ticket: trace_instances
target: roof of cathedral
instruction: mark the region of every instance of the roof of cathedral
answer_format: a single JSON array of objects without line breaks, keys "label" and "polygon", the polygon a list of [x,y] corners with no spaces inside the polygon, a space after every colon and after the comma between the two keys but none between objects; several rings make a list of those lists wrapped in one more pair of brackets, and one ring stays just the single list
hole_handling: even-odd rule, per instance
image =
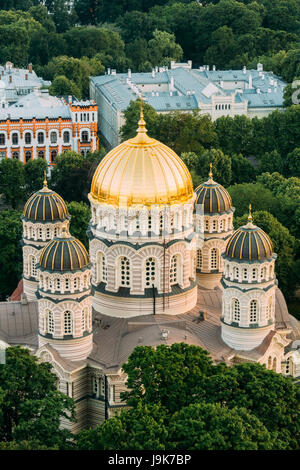
[{"label": "roof of cathedral", "polygon": [[[183,342],[199,346],[209,351],[214,361],[219,363],[237,352],[225,344],[221,338],[221,324],[220,320],[222,308],[222,289],[209,290],[198,287],[198,298],[196,306],[189,312],[179,315],[147,315],[131,318],[115,318],[95,313],[94,340],[94,348],[88,359],[91,364],[98,364],[108,372],[116,373],[127,360],[133,349],[137,346],[149,345],[154,347],[160,344],[172,344],[176,342]],[[275,306],[276,330],[291,328],[291,323],[285,300],[280,290],[276,288]],[[199,312],[206,312],[206,320],[200,320]],[[263,355],[256,348],[254,353],[258,358]],[[247,351],[243,354],[252,353]],[[167,331],[167,335],[162,334]]]},{"label": "roof of cathedral", "polygon": [[24,207],[23,215],[24,219],[28,221],[39,222],[50,222],[63,221],[69,217],[68,211],[65,203],[61,196],[56,193],[48,188],[46,177],[44,180],[44,187],[40,190],[36,192],[29,198]]},{"label": "roof of cathedral", "polygon": [[231,259],[248,260],[248,261],[269,259],[273,257],[273,245],[271,240],[267,234],[263,230],[252,223],[251,208],[251,204],[249,207],[250,210],[247,225],[241,227],[236,230],[230,238],[227,244],[225,252],[225,256]]},{"label": "roof of cathedral", "polygon": [[210,164],[209,180],[201,184],[195,189],[196,197],[194,204],[194,210],[196,213],[197,205],[203,205],[204,214],[208,214],[210,215],[218,213],[222,213],[227,212],[232,210],[232,200],[230,195],[226,189],[212,179],[212,164]]},{"label": "roof of cathedral", "polygon": [[122,143],[110,151],[100,163],[93,177],[91,188],[90,198],[95,202],[110,204],[114,206],[131,206],[137,204],[149,207],[154,204],[176,204],[185,203],[192,200],[193,194],[192,178],[185,164],[174,151],[162,143],[148,136],[142,110],[136,137]]},{"label": "roof of cathedral", "polygon": [[89,265],[89,256],[84,246],[80,241],[69,234],[66,229],[62,229],[61,235],[53,238],[43,249],[40,256],[40,267],[44,270],[62,272],[71,271],[83,269]]},{"label": "roof of cathedral", "polygon": [[[127,319],[104,316],[94,312],[94,348],[88,359],[88,363],[92,366],[99,366],[109,373],[117,373],[122,365],[126,361],[135,347],[139,345],[145,345],[156,346],[160,344],[171,344],[177,342],[183,342],[200,346],[209,351],[214,361],[219,363],[237,352],[229,347],[221,340],[221,326],[220,319],[222,307],[222,289],[206,290],[198,287],[198,300],[196,306],[189,312],[179,315],[146,315]],[[38,345],[38,301],[27,302],[24,298],[23,302],[0,302],[0,339],[10,345],[18,344],[37,349]],[[276,330],[292,329],[291,337],[295,340],[300,338],[299,322],[289,315],[284,297],[280,290],[276,287],[275,308]],[[68,371],[84,366],[85,361],[70,361],[63,358],[49,345],[45,345],[54,355],[56,360]],[[273,335],[269,334],[260,346],[251,351],[240,352],[246,357],[254,357],[258,359],[264,354]],[[201,311],[206,313],[206,320],[201,320],[199,315]]]}]

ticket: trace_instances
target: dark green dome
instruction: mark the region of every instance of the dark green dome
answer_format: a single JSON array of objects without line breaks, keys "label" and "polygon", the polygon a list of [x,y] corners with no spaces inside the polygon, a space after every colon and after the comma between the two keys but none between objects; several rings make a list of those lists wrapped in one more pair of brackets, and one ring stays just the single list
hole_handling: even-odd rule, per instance
[{"label": "dark green dome", "polygon": [[262,229],[254,225],[250,215],[248,224],[237,229],[233,234],[229,240],[226,247],[225,254],[226,258],[251,261],[256,260],[263,260],[272,258],[273,254],[273,246],[270,238]]},{"label": "dark green dome", "polygon": [[65,203],[61,196],[60,196],[55,192],[49,189],[47,185],[47,181],[45,180],[43,189],[40,190],[33,194],[26,203],[24,208],[23,215],[24,219],[29,221],[38,222],[50,222],[63,221],[69,217],[68,211]]},{"label": "dark green dome", "polygon": [[83,244],[77,239],[73,237],[64,229],[61,234],[49,242],[42,251],[40,257],[40,267],[49,271],[63,272],[70,271],[79,270],[89,265],[89,256]]},{"label": "dark green dome", "polygon": [[212,173],[210,170],[209,176],[210,176],[209,180],[201,184],[195,189],[196,197],[194,204],[194,212],[196,212],[196,205],[204,205],[204,214],[210,214],[208,215],[224,213],[232,210],[232,200],[229,194],[225,188],[221,185],[216,182],[212,179]]}]

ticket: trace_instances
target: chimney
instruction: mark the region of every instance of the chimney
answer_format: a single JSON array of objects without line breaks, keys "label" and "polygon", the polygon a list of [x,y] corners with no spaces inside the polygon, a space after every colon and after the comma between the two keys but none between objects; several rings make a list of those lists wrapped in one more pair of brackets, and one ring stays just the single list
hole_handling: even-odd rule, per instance
[{"label": "chimney", "polygon": [[243,66],[243,74],[246,74],[246,70],[247,72],[246,66]]},{"label": "chimney", "polygon": [[32,64],[31,62],[28,66],[28,70],[30,74],[31,73],[33,72]]},{"label": "chimney", "polygon": [[207,70],[208,72],[210,68],[210,67],[208,64],[206,68]]},{"label": "chimney", "polygon": [[262,72],[263,70],[263,64],[259,63],[257,65],[257,70],[258,72]]},{"label": "chimney", "polygon": [[68,98],[68,103],[71,104],[72,104],[72,95],[69,95]]},{"label": "chimney", "polygon": [[260,94],[261,92],[260,88],[258,87],[256,90],[257,94]]},{"label": "chimney", "polygon": [[152,77],[155,78],[155,69],[152,69]]},{"label": "chimney", "polygon": [[9,83],[12,83],[12,75],[9,75]]},{"label": "chimney", "polygon": [[252,89],[253,88],[252,83],[252,76],[250,73],[249,78],[249,89]]},{"label": "chimney", "polygon": [[270,89],[269,87],[267,91],[269,92],[267,93],[269,93],[273,92],[272,91],[271,87]]},{"label": "chimney", "polygon": [[111,69],[109,67],[107,70],[107,74],[110,75],[111,73]]},{"label": "chimney", "polygon": [[128,69],[128,77],[131,78],[131,69]]},{"label": "chimney", "polygon": [[28,80],[28,74],[25,74],[25,80]]},{"label": "chimney", "polygon": [[216,67],[217,66],[213,65],[213,71],[216,71]]},{"label": "chimney", "polygon": [[171,75],[170,81],[170,85],[169,90],[171,91],[175,91],[174,81],[174,77],[172,76]]}]

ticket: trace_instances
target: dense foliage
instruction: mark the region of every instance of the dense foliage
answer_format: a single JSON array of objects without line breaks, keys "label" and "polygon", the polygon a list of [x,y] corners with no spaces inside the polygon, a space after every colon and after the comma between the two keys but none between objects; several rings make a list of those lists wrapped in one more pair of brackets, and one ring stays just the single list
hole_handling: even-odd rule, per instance
[{"label": "dense foliage", "polygon": [[212,450],[295,449],[299,448],[300,426],[299,388],[292,380],[267,369],[260,364],[244,363],[229,367],[222,363],[216,366],[212,362],[207,352],[199,347],[182,343],[169,346],[159,345],[155,349],[149,346],[137,346],[123,367],[128,377],[127,386],[131,389],[123,394],[123,398],[131,408],[125,411],[92,430],[82,431],[77,440],[78,449],[104,449],[108,450],[145,449],[159,449],[182,450],[203,449]]},{"label": "dense foliage", "polygon": [[30,351],[19,346],[6,348],[6,363],[0,366],[0,440],[3,444],[3,448],[11,448],[4,443],[12,443],[13,448],[34,448],[42,446],[53,448],[64,448],[71,436],[68,430],[59,428],[61,418],[71,421],[75,420],[73,400],[58,390],[56,384],[57,378],[51,371],[52,366],[47,362],[39,363],[37,357],[31,355]]}]

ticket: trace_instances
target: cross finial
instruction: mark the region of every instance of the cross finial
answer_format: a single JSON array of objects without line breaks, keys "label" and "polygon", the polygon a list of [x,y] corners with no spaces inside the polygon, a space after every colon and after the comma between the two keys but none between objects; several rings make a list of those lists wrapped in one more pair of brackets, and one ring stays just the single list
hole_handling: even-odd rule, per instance
[{"label": "cross finial", "polygon": [[140,98],[141,102],[140,107],[140,119],[138,123],[139,126],[137,130],[138,134],[145,134],[147,131],[146,127],[146,123],[144,119],[143,108],[143,97],[141,92]]},{"label": "cross finial", "polygon": [[249,210],[248,221],[251,222],[252,222],[252,212],[251,214],[252,207],[250,202],[249,206]]},{"label": "cross finial", "polygon": [[210,166],[209,177],[212,178],[213,177],[212,168],[212,163],[211,161]]},{"label": "cross finial", "polygon": [[143,111],[143,96],[141,92],[140,100],[141,98],[141,102],[140,117],[141,119],[144,118]]},{"label": "cross finial", "polygon": [[43,183],[44,187],[48,187],[46,175],[46,171],[44,171],[44,179]]}]

